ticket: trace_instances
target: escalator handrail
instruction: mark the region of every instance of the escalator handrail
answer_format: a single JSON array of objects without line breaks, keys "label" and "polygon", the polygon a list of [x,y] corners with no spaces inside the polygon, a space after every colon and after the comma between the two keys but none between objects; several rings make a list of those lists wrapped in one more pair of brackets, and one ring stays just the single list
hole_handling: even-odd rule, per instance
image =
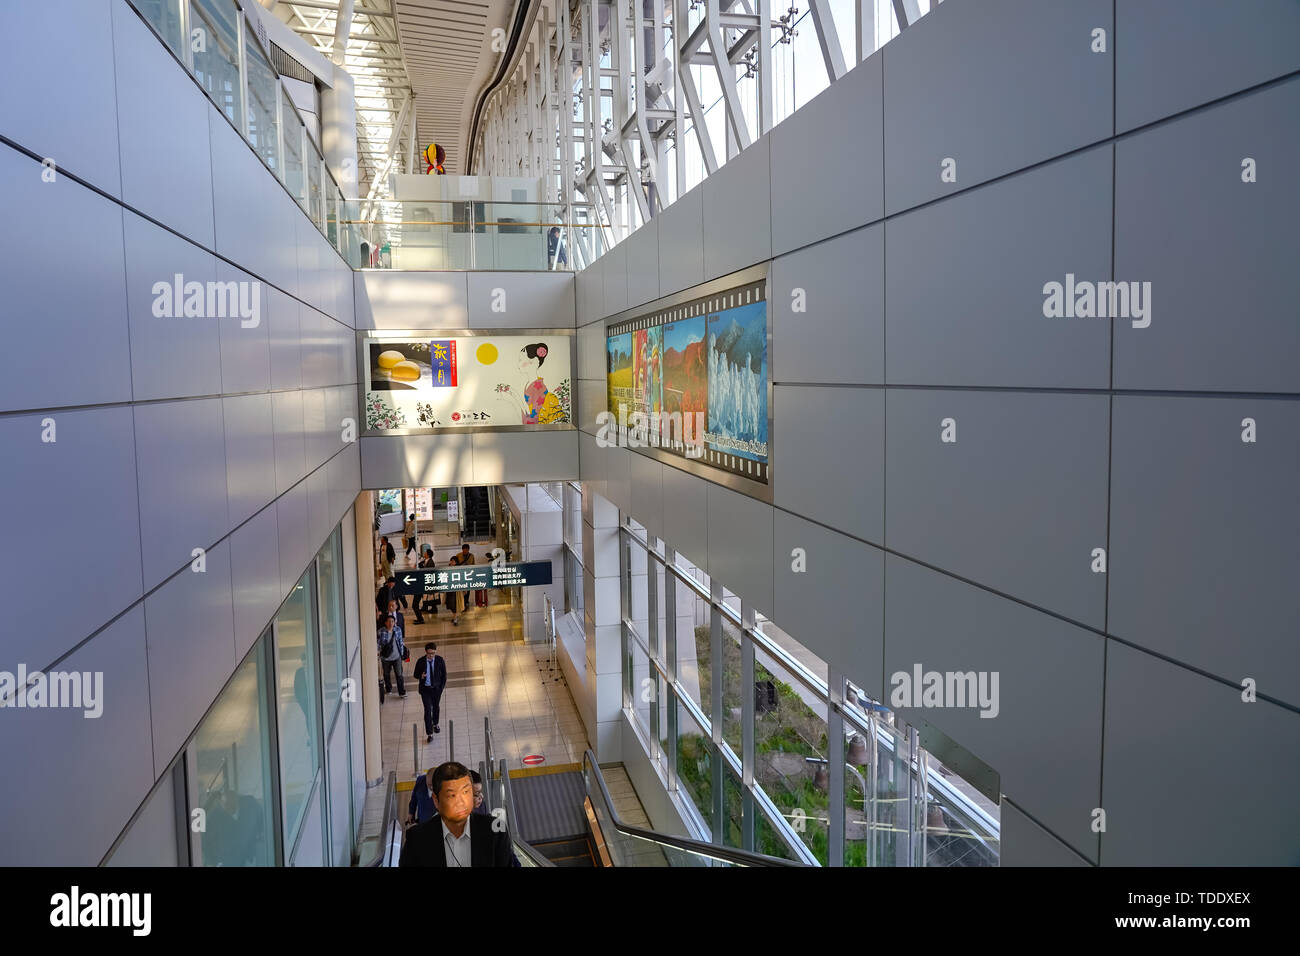
[{"label": "escalator handrail", "polygon": [[501,775],[507,825],[509,835],[516,852],[523,852],[536,867],[555,867],[555,863],[547,858],[519,836],[516,827],[517,819],[515,814],[513,794],[506,759],[500,759],[499,770]]},{"label": "escalator handrail", "polygon": [[723,846],[646,829],[625,823],[618,815],[594,753],[588,748],[584,753],[584,768],[589,764],[594,771],[593,775],[612,824],[621,834],[646,840],[665,846],[743,866],[754,867],[800,867],[804,864],[757,853]]},{"label": "escalator handrail", "polygon": [[387,776],[383,820],[379,833],[378,848],[373,858],[358,865],[367,868],[384,866],[389,853],[391,838],[390,832],[395,814],[397,776],[395,771],[390,771]]}]

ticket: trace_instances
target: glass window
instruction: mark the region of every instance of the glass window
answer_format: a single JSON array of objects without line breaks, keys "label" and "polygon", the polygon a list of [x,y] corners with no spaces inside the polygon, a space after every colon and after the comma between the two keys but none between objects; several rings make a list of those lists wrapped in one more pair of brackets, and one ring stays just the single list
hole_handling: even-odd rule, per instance
[{"label": "glass window", "polygon": [[711,581],[709,575],[680,552],[675,552],[674,562],[677,568],[700,585],[700,589],[707,595],[711,593]]},{"label": "glass window", "polygon": [[133,4],[147,22],[151,24],[171,50],[184,62],[186,57],[181,15],[182,0],[133,0]]},{"label": "glass window", "polygon": [[671,710],[675,709],[676,702],[673,694],[664,681],[660,680],[657,686],[657,696],[659,748],[655,756],[659,763],[660,770],[667,780],[668,768],[668,753],[672,745],[669,734],[669,715]]},{"label": "glass window", "polygon": [[293,854],[292,867],[319,867],[325,865],[323,817],[322,812],[322,789],[318,787],[311,793],[303,829]]},{"label": "glass window", "polygon": [[626,516],[625,524],[635,537],[643,542],[647,541],[647,533],[645,527],[635,519],[630,516]]},{"label": "glass window", "polygon": [[[767,818],[766,814],[759,811],[756,815],[755,826],[755,851],[773,857],[792,860],[796,859],[795,855],[781,837],[775,824]],[[799,823],[796,825],[806,825],[806,823]],[[796,821],[790,821],[795,826]]]},{"label": "glass window", "polygon": [[276,864],[276,835],[274,831],[270,732],[265,655],[266,644],[264,637],[230,680],[192,739],[187,755],[190,812],[187,818],[194,820],[193,809],[202,808],[204,828],[192,837],[192,860],[199,866],[271,866]]},{"label": "glass window", "polygon": [[679,628],[677,676],[680,685],[707,718],[712,719],[711,668],[711,638],[706,606],[704,623],[695,623],[691,629],[684,631]]},{"label": "glass window", "polygon": [[330,833],[333,865],[345,867],[351,865],[352,841],[352,825],[349,708],[342,708],[333,729],[329,744],[327,769],[329,785]]},{"label": "glass window", "polygon": [[721,674],[723,699],[723,712],[721,716],[723,740],[731,747],[735,754],[740,755],[742,743],[742,723],[743,711],[748,695],[742,685],[741,630],[724,616],[722,620],[722,648],[723,658]]},{"label": "glass window", "polygon": [[655,643],[652,647],[659,661],[666,661],[668,644],[667,595],[667,588],[674,583],[675,579],[665,571],[664,565],[659,561],[650,559],[650,573],[653,577],[655,607],[651,610],[654,620]]},{"label": "glass window", "polygon": [[756,645],[755,652],[755,779],[823,866],[828,865],[829,771],[828,761],[827,705],[824,699],[796,680]]},{"label": "glass window", "polygon": [[315,146],[309,139],[307,145],[308,181],[310,190],[308,212],[310,216],[320,229],[324,224],[322,178],[322,165],[323,161]]},{"label": "glass window", "polygon": [[815,676],[819,678],[824,684],[828,684],[828,668],[825,661],[802,645],[769,619],[756,611],[756,629],[771,641],[796,660]]},{"label": "glass window", "polygon": [[282,796],[286,845],[293,845],[320,762],[317,664],[314,651],[316,640],[312,603],[312,574],[306,573],[300,580],[284,603],[275,621],[279,728]]},{"label": "glass window", "polygon": [[907,837],[911,822],[908,807],[908,747],[906,735],[882,721],[875,725],[884,732],[884,739],[879,741],[873,751],[871,736],[846,721],[845,840],[845,866],[908,866]]},{"label": "glass window", "polygon": [[628,637],[631,679],[630,687],[634,714],[647,740],[651,739],[650,710],[650,702],[654,699],[655,685],[647,652],[635,638]]},{"label": "glass window", "polygon": [[743,849],[743,788],[740,781],[731,770],[724,766],[723,777],[724,816],[725,822],[723,841],[724,846]]},{"label": "glass window", "polygon": [[321,633],[321,666],[325,721],[326,726],[332,724],[334,713],[340,702],[340,687],[346,671],[346,653],[342,613],[342,566],[340,548],[340,533],[337,527],[318,555],[317,570]]},{"label": "glass window", "polygon": [[232,0],[191,0],[190,44],[192,52],[194,73],[207,93],[238,129],[242,130],[239,42],[239,22],[240,14]]},{"label": "glass window", "polygon": [[326,211],[326,234],[331,245],[337,248],[338,244],[338,196],[332,189],[331,185],[327,180],[326,185],[326,196],[327,200]]},{"label": "glass window", "polygon": [[283,124],[284,184],[291,195],[303,206],[305,200],[305,192],[303,158],[303,147],[304,135],[303,128],[286,90],[280,85],[281,115]]},{"label": "glass window", "polygon": [[278,160],[279,142],[277,112],[277,93],[280,84],[268,61],[255,41],[250,40],[246,46],[246,71],[248,86],[248,140],[269,169],[279,175],[280,167]]},{"label": "glass window", "polygon": [[685,706],[678,701],[677,769],[681,792],[694,804],[707,826],[712,819],[712,806],[713,783],[712,770],[713,748],[710,740]]}]

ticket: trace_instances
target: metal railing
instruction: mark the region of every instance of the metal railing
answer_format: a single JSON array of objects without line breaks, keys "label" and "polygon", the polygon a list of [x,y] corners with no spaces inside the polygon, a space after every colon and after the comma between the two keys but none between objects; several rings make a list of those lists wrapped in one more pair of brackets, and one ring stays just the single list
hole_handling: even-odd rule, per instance
[{"label": "metal railing", "polygon": [[659,832],[627,824],[618,815],[594,753],[588,748],[583,756],[583,772],[587,783],[588,795],[592,797],[598,818],[603,815],[602,832],[617,866],[621,855],[627,865],[627,856],[620,851],[627,849],[619,846],[619,837],[649,842],[664,851],[665,865],[673,865],[673,859],[684,865],[720,865],[750,867],[801,867],[801,863]]},{"label": "metal railing", "polygon": [[397,812],[396,772],[391,770],[387,776],[383,820],[376,841],[376,847],[372,856],[359,862],[358,866],[365,867],[397,866],[404,834]]}]

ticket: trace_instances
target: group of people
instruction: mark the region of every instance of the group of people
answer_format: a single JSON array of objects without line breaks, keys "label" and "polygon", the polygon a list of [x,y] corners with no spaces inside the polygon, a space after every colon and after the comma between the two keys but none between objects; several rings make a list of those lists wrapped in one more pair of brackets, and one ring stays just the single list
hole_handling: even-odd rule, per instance
[{"label": "group of people", "polygon": [[418,778],[413,789],[408,809],[408,825],[399,861],[401,867],[507,867],[520,865],[512,850],[507,832],[486,809],[481,776],[458,762],[448,761],[427,771]]},{"label": "group of people", "polygon": [[[452,623],[459,626],[461,615],[470,608],[471,594],[477,607],[488,606],[487,589],[472,591],[445,592],[441,594],[413,595],[411,607],[414,613],[414,624],[424,624],[424,614],[436,614],[439,606],[444,604],[453,616]],[[396,598],[402,608],[406,607],[406,596],[396,584],[396,574],[392,568],[397,555],[390,541],[381,536],[378,551],[379,578],[384,582],[380,590],[381,596],[388,589],[388,595]],[[468,544],[462,544],[460,551],[449,560],[449,566],[456,567],[475,564],[476,560]],[[416,570],[434,569],[436,565],[433,548],[427,544],[422,547]],[[414,529],[414,514],[408,520],[404,541],[407,557],[416,549],[416,535]],[[377,600],[377,607],[381,614],[378,624],[383,625],[382,615],[386,606]],[[484,559],[491,563],[492,555],[487,552]]]},{"label": "group of people", "polygon": [[[380,591],[375,600],[380,613],[377,622],[377,644],[382,666],[384,693],[391,693],[394,680],[397,686],[399,698],[405,699],[404,663],[410,660],[405,643],[405,617],[399,608],[400,594],[391,578]],[[412,676],[422,699],[427,742],[432,741],[433,735],[440,732],[439,719],[441,697],[447,681],[447,672],[444,658],[436,653],[436,642],[427,642],[424,647],[424,655],[416,662]]]}]

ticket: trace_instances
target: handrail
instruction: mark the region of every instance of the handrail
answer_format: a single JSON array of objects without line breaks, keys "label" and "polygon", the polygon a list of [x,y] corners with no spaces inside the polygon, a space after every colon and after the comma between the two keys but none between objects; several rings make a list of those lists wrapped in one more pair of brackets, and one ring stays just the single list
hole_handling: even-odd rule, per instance
[{"label": "handrail", "polygon": [[383,866],[388,853],[390,842],[389,832],[391,828],[395,814],[397,776],[395,771],[389,771],[384,802],[384,810],[383,821],[379,832],[378,849],[373,859],[367,861],[358,865],[366,868]]},{"label": "handrail", "polygon": [[525,841],[519,838],[514,825],[516,819],[514,809],[514,802],[506,760],[502,758],[499,765],[503,788],[503,793],[508,831],[512,842],[517,851],[522,851],[536,867],[554,867],[555,863],[547,858]]},{"label": "handrail", "polygon": [[589,764],[594,771],[594,777],[614,828],[622,834],[725,862],[748,867],[801,867],[800,863],[748,851],[725,847],[688,838],[671,835],[627,824],[618,815],[594,753],[588,747],[583,756],[584,768]]}]

